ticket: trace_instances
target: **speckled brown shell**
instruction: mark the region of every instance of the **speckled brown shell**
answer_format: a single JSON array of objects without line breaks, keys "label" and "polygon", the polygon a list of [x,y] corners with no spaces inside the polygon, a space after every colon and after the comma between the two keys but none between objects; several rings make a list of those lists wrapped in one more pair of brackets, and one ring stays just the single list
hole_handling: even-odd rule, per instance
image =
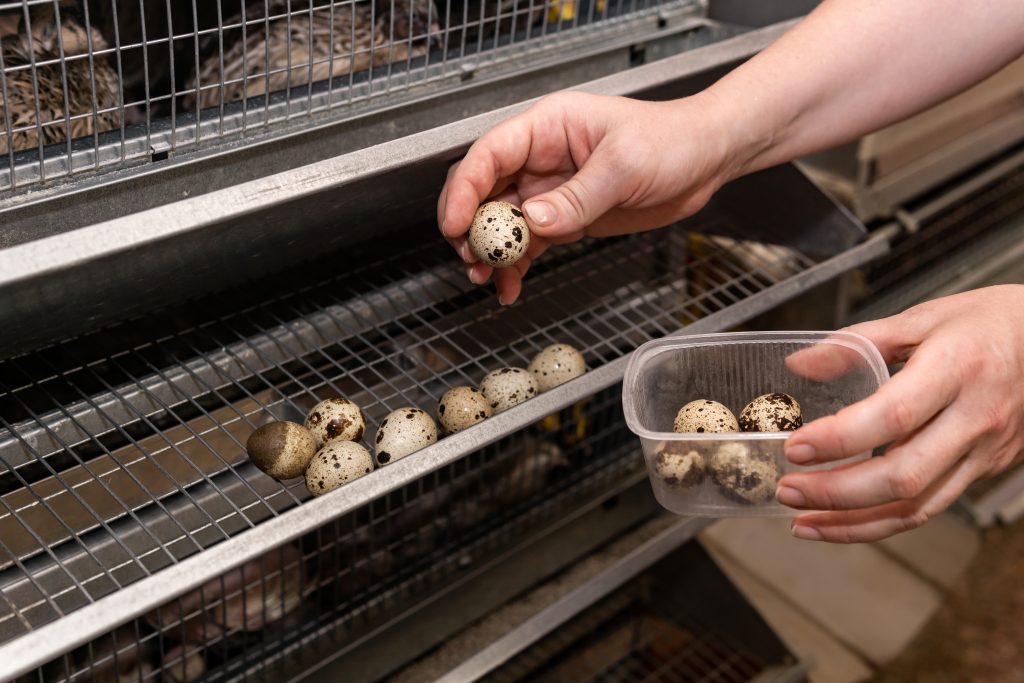
[{"label": "speckled brown shell", "polygon": [[743,504],[762,504],[772,500],[776,489],[779,473],[776,463],[770,458],[762,458],[752,455],[749,447],[742,443],[727,443],[719,447],[708,461],[711,477],[724,497]]},{"label": "speckled brown shell", "polygon": [[338,441],[328,444],[317,452],[306,470],[305,477],[307,489],[315,496],[321,495],[371,472],[374,468],[373,459],[368,450],[360,444],[349,441]]},{"label": "speckled brown shell", "polygon": [[538,393],[537,383],[532,374],[523,368],[507,367],[490,372],[481,382],[480,391],[490,403],[493,413],[497,414],[533,397]]},{"label": "speckled brown shell", "polygon": [[686,447],[680,444],[666,443],[656,454],[654,458],[655,469],[659,477],[668,485],[682,489],[689,488],[699,485],[705,478],[705,466],[703,456],[695,450]]},{"label": "speckled brown shell", "polygon": [[803,423],[801,407],[793,397],[783,393],[771,393],[757,397],[746,406],[741,412],[739,420],[740,430],[747,432],[777,432],[797,430]]},{"label": "speckled brown shell", "polygon": [[504,268],[512,266],[525,255],[530,245],[531,235],[523,214],[516,206],[507,202],[494,201],[483,204],[477,211],[471,224],[467,239],[470,249],[479,261],[494,268]]},{"label": "speckled brown shell", "polygon": [[433,418],[423,410],[412,407],[403,407],[391,412],[380,424],[375,437],[376,460],[379,465],[385,465],[408,455],[437,441],[437,428]]},{"label": "speckled brown shell", "polygon": [[329,443],[337,441],[358,441],[362,439],[365,428],[365,420],[359,407],[350,400],[343,398],[329,398],[318,403],[310,411],[306,418],[304,425],[312,434],[316,440],[318,449]]},{"label": "speckled brown shell", "polygon": [[699,399],[688,403],[679,410],[674,420],[673,431],[679,433],[712,433],[739,432],[739,427],[736,418],[730,410],[722,404],[711,400]]},{"label": "speckled brown shell", "polygon": [[584,374],[586,370],[585,360],[581,353],[573,347],[567,344],[556,344],[547,347],[541,351],[531,360],[528,369],[533,375],[541,392],[547,391],[568,381]]},{"label": "speckled brown shell", "polygon": [[439,402],[437,410],[437,417],[443,428],[447,433],[452,434],[467,428],[484,420],[492,415],[492,408],[486,397],[479,391],[471,387],[455,387],[445,392]]},{"label": "speckled brown shell", "polygon": [[262,426],[253,432],[247,440],[246,449],[251,460],[256,467],[275,479],[286,480],[301,476],[316,452],[316,444],[314,438],[307,429],[297,423],[285,421],[275,421]]}]

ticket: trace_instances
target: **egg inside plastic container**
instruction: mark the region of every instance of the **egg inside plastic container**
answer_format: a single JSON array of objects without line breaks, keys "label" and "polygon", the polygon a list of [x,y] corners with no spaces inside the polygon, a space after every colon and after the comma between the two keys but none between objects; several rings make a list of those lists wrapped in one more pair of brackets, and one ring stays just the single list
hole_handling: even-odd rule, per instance
[{"label": "egg inside plastic container", "polygon": [[[637,349],[628,363],[623,382],[623,407],[628,428],[640,437],[652,489],[661,506],[679,515],[712,517],[751,516],[794,516],[796,511],[778,503],[774,496],[776,480],[791,471],[825,469],[871,456],[867,452],[842,461],[807,467],[791,464],[783,454],[783,444],[792,432],[674,433],[673,426],[681,407],[698,400],[719,402],[737,415],[752,401],[767,394],[785,394],[799,401],[804,424],[838,411],[873,394],[890,376],[879,352],[867,338],[848,332],[800,332],[730,333],[676,336],[648,342]],[[687,476],[680,476],[684,466]]]}]

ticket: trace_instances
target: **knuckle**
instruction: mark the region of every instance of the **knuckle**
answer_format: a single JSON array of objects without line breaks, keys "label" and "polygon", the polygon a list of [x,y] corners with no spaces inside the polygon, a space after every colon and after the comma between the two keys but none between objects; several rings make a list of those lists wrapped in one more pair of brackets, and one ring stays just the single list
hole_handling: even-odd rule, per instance
[{"label": "knuckle", "polygon": [[885,417],[887,427],[891,434],[902,435],[909,433],[915,426],[915,414],[912,406],[909,400],[904,397],[896,397],[890,404]]},{"label": "knuckle", "polygon": [[897,465],[892,468],[888,478],[889,491],[896,500],[909,500],[913,499],[922,493],[926,487],[928,481],[925,472],[915,463]]},{"label": "knuckle", "polygon": [[903,515],[900,519],[900,531],[903,532],[914,530],[919,528],[929,521],[931,517],[930,513],[923,507],[916,507],[909,510],[907,514]]},{"label": "knuckle", "polygon": [[586,188],[575,178],[571,178],[562,185],[557,191],[563,198],[580,221],[586,221],[588,217],[587,209],[588,193]]}]

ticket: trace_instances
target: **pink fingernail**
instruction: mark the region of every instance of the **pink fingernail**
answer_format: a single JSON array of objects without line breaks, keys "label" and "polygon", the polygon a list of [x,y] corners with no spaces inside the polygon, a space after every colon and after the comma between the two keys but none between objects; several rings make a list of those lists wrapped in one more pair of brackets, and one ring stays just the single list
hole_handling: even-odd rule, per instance
[{"label": "pink fingernail", "polygon": [[790,529],[794,537],[805,540],[819,541],[823,540],[822,534],[816,529],[812,527],[803,525],[795,525]]},{"label": "pink fingernail", "polygon": [[792,462],[798,464],[809,462],[813,460],[816,456],[816,450],[812,445],[804,443],[800,443],[792,445],[787,444],[785,447],[785,456]]},{"label": "pink fingernail", "polygon": [[546,226],[551,224],[555,221],[556,215],[554,208],[549,203],[542,201],[533,201],[524,205],[523,209],[532,223],[539,226]]},{"label": "pink fingernail", "polygon": [[777,489],[776,496],[779,502],[787,506],[797,508],[803,508],[806,504],[806,499],[804,495],[800,490],[785,486],[781,486]]}]

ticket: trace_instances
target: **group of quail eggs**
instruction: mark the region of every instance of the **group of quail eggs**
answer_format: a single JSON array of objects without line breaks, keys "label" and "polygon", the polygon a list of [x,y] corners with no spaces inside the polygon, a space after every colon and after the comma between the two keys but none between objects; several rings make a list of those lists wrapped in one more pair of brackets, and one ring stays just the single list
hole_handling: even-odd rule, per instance
[{"label": "group of quail eggs", "polygon": [[[725,498],[744,504],[758,504],[767,502],[773,497],[780,471],[772,454],[759,453],[746,442],[737,440],[723,443],[712,443],[708,452],[690,442],[665,442],[655,456],[655,467],[662,480],[670,486],[686,489],[700,485],[708,475]],[[740,413],[739,420],[724,404],[705,399],[692,401],[680,408],[674,420],[673,431],[679,433],[780,432],[797,430],[803,423],[800,405],[792,396],[782,393],[770,393],[759,396],[746,405]]]},{"label": "group of quail eggs", "polygon": [[[438,431],[433,418],[421,409],[409,406],[391,411],[380,424],[374,439],[375,458],[360,442],[366,425],[361,409],[346,398],[330,398],[320,402],[311,409],[303,425],[286,421],[271,422],[255,430],[247,441],[247,451],[253,463],[265,473],[279,480],[287,480],[304,475],[307,488],[316,497],[370,472],[374,469],[404,457],[437,441]],[[583,374],[586,369],[583,355],[569,344],[554,344],[543,349],[534,357],[527,368],[505,367],[489,373],[476,388],[465,386],[454,387],[443,394],[437,408],[437,419],[445,433],[453,434]],[[482,204],[474,217],[467,238],[470,249],[479,260],[495,268],[509,268],[525,256],[530,244],[530,232],[522,212],[514,205],[500,200]]]},{"label": "group of quail eggs", "polygon": [[[361,443],[366,423],[360,407],[346,398],[329,398],[316,404],[309,412],[303,425],[288,421],[274,421],[259,427],[248,438],[246,448],[252,462],[262,471],[278,480],[286,480],[304,476],[307,489],[316,497],[369,473],[374,469],[404,457],[437,441],[438,431],[434,419],[424,410],[409,405],[390,412],[381,422],[374,439],[375,458]],[[569,344],[554,344],[538,352],[527,368],[507,367],[493,371],[482,380],[479,389],[467,386],[454,387],[443,394],[437,406],[437,419],[445,433],[454,434],[584,373],[586,369],[583,355]]]}]

